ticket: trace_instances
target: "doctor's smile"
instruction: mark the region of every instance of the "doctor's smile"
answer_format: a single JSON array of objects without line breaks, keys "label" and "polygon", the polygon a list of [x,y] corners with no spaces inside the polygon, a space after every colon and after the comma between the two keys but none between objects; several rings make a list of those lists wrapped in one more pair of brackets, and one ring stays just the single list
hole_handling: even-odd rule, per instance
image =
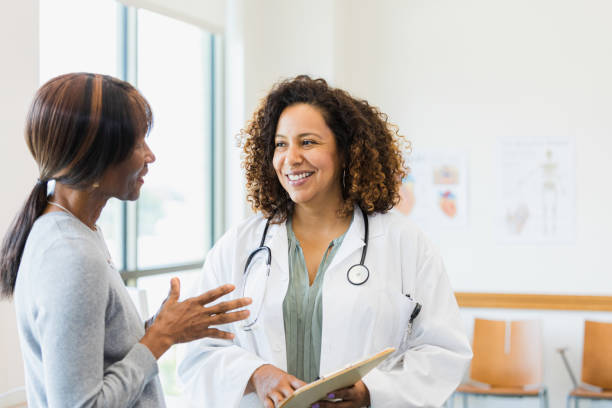
[{"label": "doctor's smile", "polygon": [[288,177],[290,183],[295,186],[303,184],[305,181],[301,182],[301,180],[303,180],[308,177],[312,175],[314,172],[296,172],[294,173],[288,173],[287,175],[287,179]]}]

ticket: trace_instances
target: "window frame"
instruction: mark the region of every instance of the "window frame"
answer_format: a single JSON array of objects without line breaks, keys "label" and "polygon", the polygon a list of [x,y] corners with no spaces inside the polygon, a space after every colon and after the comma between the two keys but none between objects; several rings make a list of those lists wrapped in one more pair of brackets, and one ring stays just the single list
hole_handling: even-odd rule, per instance
[{"label": "window frame", "polygon": [[[224,98],[223,87],[223,37],[217,33],[210,33],[210,98],[211,120],[208,133],[201,136],[207,138],[204,160],[209,162],[205,195],[206,205],[210,210],[206,216],[209,220],[208,226],[204,232],[207,241],[206,250],[210,249],[216,240],[225,230],[225,218],[223,213],[225,192],[225,177],[224,173],[225,155],[223,139],[223,102]],[[122,260],[119,271],[127,286],[136,286],[138,278],[162,274],[201,269],[205,260],[205,255],[199,260],[195,262],[175,263],[144,268],[139,267],[137,262],[138,256],[137,244],[138,238],[138,212],[139,201],[121,201],[121,237],[120,241]],[[137,86],[138,40],[138,8],[117,3],[118,11],[118,67],[117,71],[119,78]],[[197,28],[206,31],[202,27]]]}]

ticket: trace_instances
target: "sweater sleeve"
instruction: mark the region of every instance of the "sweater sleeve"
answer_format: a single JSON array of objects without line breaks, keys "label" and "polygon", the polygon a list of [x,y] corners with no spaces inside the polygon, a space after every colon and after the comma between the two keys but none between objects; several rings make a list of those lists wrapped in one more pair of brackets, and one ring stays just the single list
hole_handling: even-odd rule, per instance
[{"label": "sweater sleeve", "polygon": [[116,362],[104,368],[105,323],[109,296],[109,279],[106,261],[95,248],[80,248],[79,242],[74,242],[74,246],[54,245],[43,254],[45,260],[38,272],[37,286],[31,292],[35,296],[36,310],[34,317],[34,327],[38,332],[43,363],[47,402],[49,407],[129,407],[138,399],[147,383],[157,374],[157,362],[147,347],[137,342],[124,356],[117,356]]}]

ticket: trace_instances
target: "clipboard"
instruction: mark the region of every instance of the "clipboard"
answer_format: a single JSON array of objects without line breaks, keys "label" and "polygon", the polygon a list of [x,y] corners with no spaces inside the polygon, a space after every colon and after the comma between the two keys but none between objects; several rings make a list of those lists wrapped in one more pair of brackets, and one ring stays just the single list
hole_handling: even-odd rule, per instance
[{"label": "clipboard", "polygon": [[279,408],[301,408],[309,406],[317,401],[324,399],[329,393],[339,389],[351,386],[360,380],[369,372],[383,361],[387,357],[396,350],[394,348],[387,348],[382,351],[361,361],[357,362],[297,389],[293,394],[279,405]]}]

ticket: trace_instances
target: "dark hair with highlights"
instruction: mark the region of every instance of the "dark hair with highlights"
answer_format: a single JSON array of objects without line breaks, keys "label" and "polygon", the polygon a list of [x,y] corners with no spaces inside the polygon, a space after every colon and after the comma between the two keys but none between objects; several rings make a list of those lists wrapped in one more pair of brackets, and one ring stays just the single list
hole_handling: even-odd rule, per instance
[{"label": "dark hair with highlights", "polygon": [[255,112],[252,119],[241,133],[241,143],[243,150],[243,164],[246,174],[247,199],[254,211],[260,211],[274,222],[284,222],[293,210],[294,204],[278,180],[272,163],[275,147],[275,138],[278,120],[284,110],[291,105],[303,103],[316,107],[321,113],[327,125],[334,134],[340,157],[344,159],[345,173],[343,187],[344,204],[339,211],[339,217],[350,214],[356,204],[367,214],[388,212],[399,200],[399,185],[406,173],[402,153],[404,138],[398,134],[397,128],[388,121],[388,117],[366,101],[354,98],[346,91],[330,87],[324,79],[313,79],[304,74],[276,84]]},{"label": "dark hair with highlights", "polygon": [[77,189],[86,189],[95,183],[110,166],[122,162],[132,151],[138,138],[149,131],[152,125],[152,114],[149,104],[131,84],[109,76],[86,73],[72,73],[59,76],[48,81],[36,93],[27,117],[25,136],[27,145],[39,168],[39,179],[5,236],[0,251],[0,297],[11,297],[14,291],[18,271],[27,238],[36,219],[42,214],[47,204],[47,181],[54,180]]}]

